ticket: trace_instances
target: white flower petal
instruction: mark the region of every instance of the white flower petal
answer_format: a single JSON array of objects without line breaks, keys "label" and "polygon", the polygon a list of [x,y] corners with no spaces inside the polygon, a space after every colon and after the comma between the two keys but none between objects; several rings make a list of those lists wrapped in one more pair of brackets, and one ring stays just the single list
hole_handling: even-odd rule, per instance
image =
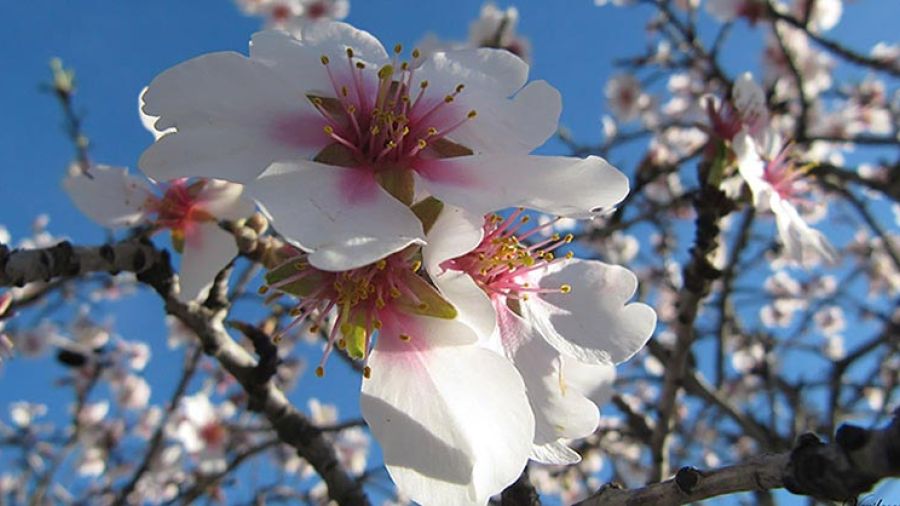
[{"label": "white flower petal", "polygon": [[528,153],[545,143],[557,130],[562,107],[561,96],[556,89],[544,81],[532,81],[510,99],[498,98],[484,93],[479,89],[475,89],[470,92],[464,91],[458,99],[460,108],[465,107],[465,113],[472,109],[477,113],[476,117],[467,121],[449,135],[456,142],[470,148],[477,153]]},{"label": "white flower petal", "polygon": [[581,461],[581,456],[561,441],[555,441],[542,445],[535,445],[532,450],[531,459],[544,464],[559,465],[568,465],[575,464]]},{"label": "white flower petal", "polygon": [[155,141],[157,140],[166,134],[174,132],[175,128],[170,128],[163,131],[156,130],[155,123],[159,118],[155,116],[150,116],[143,111],[145,103],[144,96],[148,89],[148,87],[144,87],[139,94],[138,101],[138,110],[140,119],[142,124],[153,136]]},{"label": "white flower petal", "polygon": [[655,328],[657,314],[644,303],[628,303],[636,291],[637,278],[630,270],[596,261],[569,260],[562,268],[541,277],[539,284],[545,288],[558,288],[566,283],[571,286],[571,293],[545,293],[521,304],[524,317],[534,322],[549,343],[563,353],[588,363],[619,363],[628,359],[643,347]]},{"label": "white flower petal", "polygon": [[203,222],[195,224],[186,236],[179,274],[180,284],[179,300],[189,301],[205,297],[217,273],[223,268],[236,256],[238,252],[233,235],[223,230],[214,222]]},{"label": "white flower petal", "polygon": [[229,220],[236,220],[249,217],[255,209],[254,203],[243,196],[244,189],[242,185],[220,180],[212,179],[207,181],[197,196],[197,203],[207,212],[218,219]]},{"label": "white flower petal", "polygon": [[785,248],[786,256],[801,265],[809,265],[820,259],[829,264],[836,264],[839,254],[821,232],[809,226],[798,213],[795,207],[773,192],[769,200],[769,205],[776,218],[776,223],[780,238]]},{"label": "white flower petal", "polygon": [[378,186],[370,172],[310,162],[274,164],[265,174],[247,187],[247,191],[269,214],[276,229],[299,247],[310,252],[309,262],[319,269],[338,271],[364,266],[414,243],[423,243],[424,239],[421,223],[409,209]]},{"label": "white flower petal", "polygon": [[492,495],[499,493],[519,476],[531,451],[534,423],[521,378],[510,363],[502,356],[477,346],[429,346],[423,341],[414,339],[403,347],[379,340],[369,359],[373,375],[362,382],[361,411],[383,449],[385,463],[393,479],[403,494],[420,503],[431,505],[484,505]]},{"label": "white flower petal", "polygon": [[379,67],[389,62],[389,57],[386,50],[379,40],[368,32],[359,29],[347,23],[326,21],[304,24],[297,35],[304,46],[311,52],[317,56],[326,55],[333,61],[347,61],[346,48],[352,48],[354,55],[354,59]]},{"label": "white flower petal", "polygon": [[422,185],[435,197],[474,214],[483,214],[514,206],[524,207],[567,217],[590,217],[595,211],[612,208],[627,195],[629,184],[627,177],[603,159],[593,156],[585,158],[487,154],[419,162],[417,167]]},{"label": "white flower petal", "polygon": [[423,250],[423,262],[430,273],[435,274],[440,272],[440,264],[447,260],[461,256],[475,249],[480,243],[484,234],[483,226],[484,220],[482,215],[469,213],[462,209],[445,204],[440,214],[428,233],[428,245]]},{"label": "white flower petal", "polygon": [[166,135],[145,151],[140,161],[140,168],[151,177],[161,182],[183,176],[216,177],[243,183],[262,173],[271,162],[313,155],[326,145],[328,138],[322,130],[324,119],[314,109],[300,86],[288,82],[267,65],[235,53],[213,53],[189,60],[162,73],[153,80],[144,94],[143,114],[159,117],[154,126],[156,131],[165,131],[174,127],[176,131]]},{"label": "white flower petal", "polygon": [[523,377],[535,418],[535,445],[542,446],[563,438],[572,439],[585,437],[593,433],[599,422],[599,408],[579,391],[568,387],[559,352],[545,340],[531,322],[523,319],[498,302],[496,307],[501,338],[505,350]]},{"label": "white flower petal", "polygon": [[502,98],[511,96],[525,85],[529,70],[528,64],[507,50],[488,48],[476,48],[445,51],[431,54],[416,72],[420,74],[419,80],[426,79],[438,89],[452,90],[459,84],[464,84],[467,88],[474,89]]},{"label": "white flower petal", "polygon": [[99,165],[90,168],[90,177],[80,172],[65,179],[63,185],[76,207],[96,223],[109,228],[123,228],[135,226],[146,217],[144,207],[148,197],[153,196],[149,185],[144,179],[131,176],[127,173],[127,169]]}]

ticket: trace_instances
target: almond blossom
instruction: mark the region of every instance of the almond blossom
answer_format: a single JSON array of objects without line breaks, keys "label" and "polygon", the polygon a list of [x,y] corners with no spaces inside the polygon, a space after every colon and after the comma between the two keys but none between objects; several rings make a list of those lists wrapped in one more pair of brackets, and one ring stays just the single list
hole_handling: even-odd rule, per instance
[{"label": "almond blossom", "polygon": [[478,215],[516,205],[562,215],[591,214],[584,211],[612,207],[627,194],[627,179],[603,159],[529,155],[555,132],[561,105],[558,92],[544,81],[527,83],[528,64],[508,51],[483,48],[436,52],[427,56],[414,49],[407,60],[401,60],[402,49],[398,44],[390,55],[374,36],[343,23],[321,22],[301,27],[297,39],[279,31],[260,32],[252,38],[249,57],[227,51],[196,57],[157,76],[143,96],[143,113],[156,118],[155,131],[168,132],[144,152],[139,165],[147,175],[162,181],[184,176],[220,178],[248,184],[248,191],[271,216],[277,231],[309,254],[310,265],[335,272],[361,267],[425,239],[421,224],[408,207],[428,194]]},{"label": "almond blossom", "polygon": [[233,236],[219,227],[218,220],[235,220],[245,218],[253,212],[253,204],[242,196],[243,188],[239,185],[219,180],[197,180],[177,179],[165,184],[159,184],[129,175],[126,169],[99,165],[91,168],[89,175],[77,170],[64,181],[64,187],[78,209],[98,224],[110,228],[124,228],[145,225],[157,230],[170,229],[173,247],[182,254],[180,274],[180,298],[186,301],[205,296],[217,273],[238,254]]},{"label": "almond blossom", "polygon": [[174,430],[174,434],[184,447],[186,451],[197,459],[200,471],[205,474],[209,474],[223,471],[226,466],[225,456],[228,437],[228,429],[224,421],[234,414],[234,406],[228,402],[214,407],[206,393],[201,392],[194,395],[184,397],[181,401],[181,416]]},{"label": "almond blossom", "polygon": [[[780,149],[765,161],[757,144],[745,131],[736,136],[733,146],[739,172],[751,190],[754,206],[770,210],[775,216],[779,237],[785,249],[785,256],[800,265],[808,265],[821,259],[829,263],[834,263],[837,259],[837,252],[822,233],[809,226],[799,214],[795,205],[807,188],[802,178],[804,170],[789,159],[788,147]],[[774,145],[780,144],[776,138]]]},{"label": "almond blossom", "polygon": [[626,269],[596,261],[575,260],[571,253],[557,259],[552,251],[571,241],[571,235],[562,237],[556,234],[530,245],[526,243],[544,227],[521,231],[530,218],[519,210],[504,218],[495,215],[487,216],[482,225],[459,209],[445,208],[430,231],[423,258],[428,271],[443,295],[459,309],[459,319],[476,331],[483,344],[507,356],[524,379],[537,425],[531,458],[546,463],[562,464],[578,462],[580,456],[565,445],[563,440],[584,437],[594,432],[598,422],[598,407],[585,396],[588,392],[566,386],[566,364],[578,361],[598,367],[597,376],[611,365],[625,361],[637,352],[649,338],[656,324],[656,315],[648,305],[626,302],[635,294],[637,278]]},{"label": "almond blossom", "polygon": [[327,337],[325,351],[315,374],[325,376],[325,363],[330,353],[336,348],[363,362],[361,410],[372,432],[382,447],[386,468],[403,494],[420,503],[441,505],[482,504],[517,479],[526,463],[534,434],[534,419],[525,394],[525,385],[514,367],[501,356],[476,344],[478,337],[470,328],[454,319],[456,312],[418,273],[422,265],[417,248],[409,248],[364,267],[340,272],[324,271],[311,265],[308,254],[286,251],[287,261],[269,272],[263,294],[272,290],[297,296],[301,299],[292,310],[293,327],[312,320],[312,330],[322,329]]},{"label": "almond blossom", "polygon": [[287,28],[297,22],[306,22],[330,19],[341,20],[349,14],[349,0],[237,0],[238,7],[246,14],[265,17],[266,26],[277,28]]}]

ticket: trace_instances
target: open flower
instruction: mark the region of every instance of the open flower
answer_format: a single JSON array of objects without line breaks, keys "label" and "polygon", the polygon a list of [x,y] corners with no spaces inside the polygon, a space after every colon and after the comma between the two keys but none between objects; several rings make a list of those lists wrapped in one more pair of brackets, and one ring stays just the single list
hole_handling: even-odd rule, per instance
[{"label": "open flower", "polygon": [[209,474],[224,471],[226,467],[225,455],[227,450],[228,432],[226,421],[233,414],[234,408],[232,404],[226,402],[218,406],[213,406],[207,394],[201,392],[194,395],[184,397],[181,402],[181,417],[175,428],[175,435],[187,451],[197,459],[199,468],[202,473]]},{"label": "open flower", "polygon": [[602,368],[627,360],[644,345],[655,327],[656,315],[648,305],[627,302],[635,293],[637,278],[626,269],[596,261],[575,260],[570,253],[557,259],[552,252],[571,240],[571,236],[561,237],[557,235],[529,244],[542,227],[521,231],[529,219],[518,210],[504,219],[492,214],[480,225],[459,209],[445,208],[429,232],[429,243],[423,254],[425,265],[442,294],[458,308],[460,319],[476,331],[484,344],[505,354],[523,377],[536,421],[533,458],[543,462],[560,464],[577,462],[580,458],[562,441],[591,435],[598,423],[598,408],[578,389],[569,387],[566,380],[566,363],[573,359]]},{"label": "open flower", "polygon": [[422,226],[408,207],[426,194],[479,215],[515,205],[565,215],[613,206],[627,194],[627,179],[601,158],[540,157],[528,155],[555,132],[561,105],[558,92],[542,80],[526,84],[529,65],[507,51],[483,48],[422,54],[414,49],[409,60],[401,61],[399,45],[392,56],[369,34],[344,23],[322,22],[303,26],[297,39],[279,31],[261,32],[253,37],[249,57],[229,52],[209,54],[187,61],[156,77],[144,95],[143,113],[157,118],[156,131],[172,130],[144,152],[139,165],[148,176],[161,180],[185,176],[214,177],[248,184],[248,191],[271,216],[278,231],[308,254],[311,265],[336,272],[361,267],[425,239]]},{"label": "open flower", "polygon": [[[775,216],[778,233],[785,250],[786,257],[802,265],[807,265],[821,259],[833,264],[837,259],[837,252],[822,233],[809,226],[799,214],[793,203],[799,201],[808,188],[802,177],[806,170],[793,162],[789,156],[789,147],[779,148],[767,155],[768,160],[763,160],[761,150],[751,136],[744,131],[736,136],[733,145],[739,172],[751,190],[754,205],[764,209],[769,209]],[[774,146],[780,145],[776,136]]]},{"label": "open flower", "polygon": [[323,329],[328,338],[322,361],[315,373],[323,377],[326,358],[335,347],[364,362],[361,405],[363,415],[383,449],[384,461],[391,476],[403,494],[422,504],[485,504],[492,494],[499,493],[519,476],[528,458],[534,433],[534,419],[525,394],[525,385],[514,367],[501,356],[476,344],[477,337],[469,327],[455,320],[456,311],[417,272],[422,267],[415,248],[410,248],[366,266],[343,272],[324,271],[311,265],[306,254],[298,254],[270,272],[263,292],[281,291],[301,298],[292,311],[295,326],[311,320],[313,330]]},{"label": "open flower", "polygon": [[64,180],[64,187],[78,209],[98,224],[111,228],[123,228],[146,224],[157,230],[170,229],[174,249],[182,253],[180,276],[180,297],[185,301],[205,296],[217,273],[236,256],[237,250],[233,236],[219,227],[218,220],[233,220],[248,217],[253,211],[253,204],[242,197],[243,187],[220,180],[174,180],[166,184],[159,184],[129,175],[126,169],[99,165],[91,168],[90,175],[77,171]]}]

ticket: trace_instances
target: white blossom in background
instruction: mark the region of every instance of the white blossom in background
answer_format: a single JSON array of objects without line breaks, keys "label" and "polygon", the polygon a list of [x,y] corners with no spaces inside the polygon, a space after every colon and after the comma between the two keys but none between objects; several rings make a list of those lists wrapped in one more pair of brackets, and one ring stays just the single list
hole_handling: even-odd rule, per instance
[{"label": "white blossom in background", "polygon": [[181,253],[180,282],[179,297],[186,301],[204,297],[218,272],[238,254],[233,235],[219,228],[218,220],[236,220],[248,217],[253,213],[253,203],[243,198],[243,186],[218,180],[195,180],[177,179],[165,184],[159,184],[129,175],[126,169],[99,165],[91,168],[89,176],[76,169],[64,180],[64,187],[78,209],[98,224],[110,228],[126,228],[142,225],[150,226],[157,230],[170,229],[174,248]]},{"label": "white blossom in background", "polygon": [[518,34],[516,30],[519,18],[518,10],[511,6],[501,10],[492,2],[487,2],[482,6],[479,18],[471,23],[469,27],[469,37],[468,42],[470,47],[490,47],[504,49],[518,56],[527,61],[530,59],[531,45],[529,40]]},{"label": "white blossom in background", "polygon": [[348,0],[235,0],[239,8],[246,15],[259,16],[264,18],[264,22],[267,27],[293,30],[305,23],[323,20],[340,20],[348,16],[350,4]]},{"label": "white blossom in background", "polygon": [[[779,29],[786,47],[793,57],[797,70],[803,79],[804,91],[808,96],[815,96],[831,87],[832,83],[831,73],[834,62],[830,56],[812,46],[807,35],[801,30],[786,25],[778,24]],[[787,58],[773,32],[767,32],[763,57],[763,76],[767,87],[773,87],[776,92],[776,96],[783,99],[789,99],[796,95],[795,88],[795,80]]]},{"label": "white blossom in background", "polygon": [[24,401],[19,401],[9,404],[9,416],[14,425],[21,429],[27,429],[33,426],[33,422],[38,418],[45,416],[48,410],[46,405]]},{"label": "white blossom in background", "polygon": [[608,106],[617,119],[624,122],[635,120],[652,105],[652,97],[643,91],[641,83],[632,74],[620,74],[611,78],[607,83],[604,91]]},{"label": "white blossom in background", "polygon": [[225,458],[229,439],[229,430],[225,421],[233,416],[235,408],[229,401],[215,406],[211,403],[207,394],[201,392],[194,395],[184,397],[179,406],[179,418],[174,427],[174,436],[180,441],[184,448],[197,462],[200,473],[209,474],[223,471],[226,467],[226,462]]},{"label": "white blossom in background", "polygon": [[124,373],[118,380],[112,382],[117,398],[118,403],[122,408],[130,410],[142,410],[147,407],[151,393],[151,388],[145,379],[137,375]]},{"label": "white blossom in background", "polygon": [[843,0],[794,0],[791,9],[791,13],[797,19],[801,20],[806,19],[807,11],[809,11],[809,27],[811,31],[818,32],[822,32],[830,30],[836,26],[841,18],[843,10]]},{"label": "white blossom in background", "polygon": [[821,260],[831,264],[837,261],[837,252],[822,233],[810,227],[799,214],[793,203],[806,188],[801,178],[804,172],[787,159],[789,155],[783,150],[764,161],[762,154],[751,137],[742,132],[735,139],[733,146],[737,158],[738,170],[752,192],[754,205],[764,210],[770,210],[775,216],[779,238],[785,249],[785,256],[796,263],[806,266],[814,264]]},{"label": "white blossom in background", "polygon": [[184,176],[221,178],[248,184],[248,191],[269,214],[277,231],[308,254],[313,267],[335,271],[361,267],[425,239],[421,224],[408,207],[417,195],[428,194],[479,215],[515,205],[561,215],[613,205],[628,183],[622,174],[600,158],[545,157],[528,154],[555,133],[562,102],[557,91],[542,80],[527,84],[528,64],[508,51],[484,48],[439,52],[425,56],[414,50],[410,60],[401,61],[399,52],[390,55],[372,35],[342,23],[326,22],[309,25],[298,40],[275,30],[254,35],[249,58],[233,53],[212,53],[181,64],[157,76],[143,96],[143,113],[157,118],[155,130],[162,132],[175,128],[144,152],[139,165],[148,176],[163,180]]}]

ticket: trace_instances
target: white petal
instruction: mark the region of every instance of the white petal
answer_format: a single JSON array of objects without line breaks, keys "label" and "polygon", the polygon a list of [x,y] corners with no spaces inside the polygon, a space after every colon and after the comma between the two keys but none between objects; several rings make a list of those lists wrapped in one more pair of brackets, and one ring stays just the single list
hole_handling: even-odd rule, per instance
[{"label": "white petal", "polygon": [[310,92],[326,93],[330,96],[334,95],[333,87],[321,60],[322,53],[313,50],[297,39],[282,31],[276,30],[257,32],[253,35],[250,46],[250,55],[251,59],[264,63],[283,76],[287,80]]},{"label": "white petal", "polygon": [[628,194],[628,178],[603,159],[593,156],[585,158],[490,154],[418,162],[417,169],[423,186],[437,198],[474,214],[484,214],[509,207],[525,207],[567,217],[590,217],[595,211],[612,208]]},{"label": "white petal", "polygon": [[361,401],[362,413],[382,447],[387,468],[402,493],[417,502],[430,505],[484,505],[492,495],[499,493],[519,476],[531,451],[534,423],[521,378],[512,366],[504,357],[475,345],[426,347],[424,342],[413,339],[406,347],[392,346],[379,340],[369,359],[373,376],[363,381]]},{"label": "white petal", "polygon": [[543,276],[538,284],[545,288],[558,288],[566,283],[571,286],[571,293],[545,293],[522,304],[523,315],[534,323],[549,342],[561,352],[588,363],[619,363],[625,361],[642,348],[653,332],[656,322],[656,314],[648,305],[640,303],[628,303],[636,291],[637,279],[633,273],[624,268],[595,261],[570,260],[562,267]]},{"label": "white petal", "polygon": [[501,99],[483,94],[480,90],[464,91],[458,99],[460,109],[465,108],[464,114],[473,109],[477,113],[476,117],[466,122],[449,135],[456,142],[470,148],[477,153],[528,153],[545,143],[557,130],[562,107],[561,96],[557,90],[544,81],[535,81],[530,83],[510,99]]},{"label": "white petal", "polygon": [[613,394],[613,387],[616,376],[615,366],[611,364],[588,364],[562,354],[562,371],[568,385],[585,395],[599,406],[603,406],[609,402]]},{"label": "white petal", "polygon": [[452,90],[459,84],[464,84],[466,88],[479,90],[501,98],[509,97],[525,85],[529,70],[528,65],[520,58],[505,50],[489,48],[475,48],[432,53],[417,71],[421,75],[420,79],[425,79],[438,88]]},{"label": "white petal", "polygon": [[440,214],[428,233],[428,245],[423,250],[423,262],[430,273],[439,273],[441,263],[447,260],[461,256],[471,251],[480,244],[484,234],[483,225],[485,220],[481,214],[471,214],[462,209],[445,204]]},{"label": "white petal", "polygon": [[127,173],[127,169],[99,165],[91,168],[89,177],[80,172],[66,178],[63,182],[63,186],[77,208],[95,222],[107,228],[124,228],[134,226],[145,218],[144,204],[152,194],[149,184],[142,178],[131,176]]},{"label": "white petal", "polygon": [[202,188],[197,197],[198,203],[206,212],[219,219],[230,220],[236,220],[249,217],[255,209],[254,203],[243,195],[244,189],[243,185],[228,182],[221,180],[212,179],[206,181],[206,185]]},{"label": "white petal", "polygon": [[326,55],[333,61],[346,61],[346,48],[352,48],[354,55],[354,60],[361,60],[366,63],[378,67],[389,62],[389,57],[383,45],[370,33],[343,22],[324,21],[304,24],[299,34],[299,38],[305,47],[317,56]]},{"label": "white petal", "polygon": [[180,285],[179,299],[183,301],[189,301],[205,297],[217,273],[223,268],[236,256],[238,252],[233,235],[223,230],[214,221],[195,224],[193,229],[186,234],[184,249],[179,273]]},{"label": "white petal", "polygon": [[310,252],[310,263],[320,269],[338,271],[364,266],[414,243],[424,243],[424,235],[421,224],[412,212],[380,187],[369,172],[311,162],[273,164],[270,170],[247,187],[247,191],[271,216],[275,228],[299,247]]},{"label": "white petal", "polygon": [[743,130],[735,136],[732,146],[736,156],[737,160],[738,171],[750,188],[755,206],[764,200],[763,196],[772,192],[771,186],[763,180],[765,164],[760,155],[756,143],[746,131]]},{"label": "white petal", "polygon": [[545,464],[558,465],[569,465],[577,463],[581,461],[581,456],[561,441],[555,441],[542,445],[535,445],[532,450],[531,459]]},{"label": "white petal", "polygon": [[775,215],[779,236],[785,248],[786,256],[801,265],[813,264],[819,258],[832,265],[837,262],[838,253],[821,232],[809,226],[799,214],[793,205],[773,193],[769,201],[770,207]]},{"label": "white petal", "polygon": [[160,132],[174,127],[176,132],[165,135],[144,153],[139,166],[150,177],[162,181],[184,176],[213,177],[244,182],[262,173],[271,162],[313,155],[326,145],[328,138],[322,130],[325,121],[313,108],[301,86],[288,82],[266,65],[235,53],[213,53],[187,61],[164,72],[153,80],[144,94],[143,114],[159,117],[154,128]]},{"label": "white petal", "polygon": [[156,130],[155,123],[159,118],[155,116],[151,116],[145,113],[143,109],[145,104],[144,96],[148,89],[148,87],[144,87],[139,94],[138,101],[138,110],[141,122],[145,129],[147,129],[153,136],[155,141],[157,140],[166,134],[174,132],[174,127],[163,131]]},{"label": "white petal", "polygon": [[459,320],[469,326],[482,338],[488,338],[493,334],[496,327],[496,316],[490,300],[484,292],[469,275],[459,271],[445,271],[439,266],[443,261],[464,255],[476,247],[481,242],[483,235],[483,217],[473,216],[458,208],[446,205],[427,235],[427,243],[422,250],[423,262],[429,275],[443,296],[457,308]]},{"label": "white petal", "polygon": [[535,445],[542,446],[563,438],[570,439],[585,437],[593,433],[599,422],[599,408],[581,393],[567,384],[559,352],[547,343],[532,323],[521,318],[498,302],[497,309],[501,339],[504,347],[525,381],[528,397],[535,416]]}]

